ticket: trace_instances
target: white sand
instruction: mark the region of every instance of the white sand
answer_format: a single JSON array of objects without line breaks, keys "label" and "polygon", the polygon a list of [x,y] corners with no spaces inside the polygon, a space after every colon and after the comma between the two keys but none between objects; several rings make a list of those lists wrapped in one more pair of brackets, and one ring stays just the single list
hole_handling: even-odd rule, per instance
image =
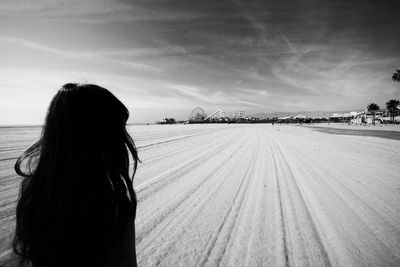
[{"label": "white sand", "polygon": [[176,126],[151,126],[147,132],[134,126],[139,146],[147,145],[139,150],[144,163],[139,168],[135,182],[139,202],[136,225],[138,262],[140,266],[150,266],[158,264],[165,266],[216,266],[286,266],[291,265],[306,266],[400,266],[400,141],[374,137],[335,135],[317,132],[311,129],[297,126],[245,125],[180,125]]},{"label": "white sand", "polygon": [[[137,251],[139,266],[153,266],[158,264],[164,266],[331,266],[400,266],[400,141],[368,136],[357,136],[337,135],[316,131],[310,128],[288,125],[155,125],[151,126],[132,126],[131,131],[139,149],[139,154],[143,161],[138,170],[134,184],[139,201],[136,221]],[[3,207],[0,211],[2,244],[0,254],[4,254],[9,247],[13,216],[11,212],[16,196],[17,182],[12,171],[13,157],[36,138],[37,132],[19,136],[14,133],[0,134],[0,145],[5,148],[0,152],[1,203]]]}]

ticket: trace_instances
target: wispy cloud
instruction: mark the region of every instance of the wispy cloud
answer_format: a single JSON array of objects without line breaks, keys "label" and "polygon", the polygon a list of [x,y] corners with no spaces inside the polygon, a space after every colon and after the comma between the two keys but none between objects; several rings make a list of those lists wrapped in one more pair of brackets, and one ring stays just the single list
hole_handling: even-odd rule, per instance
[{"label": "wispy cloud", "polygon": [[28,48],[45,52],[47,52],[59,55],[69,57],[89,56],[89,54],[83,53],[74,53],[68,52],[51,47],[38,43],[23,39],[19,38],[11,37],[0,36],[0,41],[2,42],[6,42],[14,45],[21,46]]},{"label": "wispy cloud", "polygon": [[281,38],[282,38],[289,48],[291,52],[297,55],[299,55],[299,53],[298,51],[293,44],[289,39],[286,34],[285,35],[281,28],[278,24],[275,24],[277,30]]},{"label": "wispy cloud", "polygon": [[17,1],[9,0],[4,0],[0,2],[0,13],[8,15],[22,14],[29,15],[40,15],[49,16],[60,15],[103,14],[119,11],[123,11],[131,8],[131,6],[118,1],[108,0],[84,0],[86,1],[72,0],[67,1],[59,0],[40,0],[36,1],[22,0]]},{"label": "wispy cloud", "polygon": [[[274,76],[280,81],[289,85],[308,90],[311,94],[316,95],[329,97],[336,96],[347,97],[351,99],[370,94],[375,95],[376,93],[377,84],[382,83],[387,76],[381,67],[396,63],[396,58],[377,59],[372,56],[366,55],[360,52],[340,50],[340,54],[329,52],[329,46],[322,49],[311,50],[302,54],[293,56],[283,60],[274,66],[273,71]],[[385,88],[380,88],[381,92],[384,92]]]},{"label": "wispy cloud", "polygon": [[100,59],[104,60],[117,62],[134,68],[142,69],[152,71],[161,71],[161,69],[150,65],[138,62],[133,61],[128,59],[122,59],[112,58],[111,56],[121,55],[127,58],[143,55],[155,54],[160,53],[158,54],[164,53],[159,49],[139,49],[121,50],[99,51],[70,51],[59,49],[39,43],[19,38],[11,37],[0,36],[0,42],[4,42],[23,47],[47,53],[49,53],[69,58],[82,60],[87,59]]},{"label": "wispy cloud", "polygon": [[240,0],[196,1],[192,0],[180,1],[157,0],[139,1],[106,0],[70,1],[54,0],[22,1],[0,0],[0,51],[1,55],[0,70],[3,75],[0,84],[1,98],[12,97],[16,99],[10,88],[17,90],[22,98],[30,96],[20,92],[33,92],[42,88],[53,89],[64,82],[82,78],[114,89],[133,107],[157,109],[188,108],[196,106],[212,109],[260,111],[325,109],[330,110],[364,105],[373,100],[381,104],[388,98],[400,98],[400,90],[397,84],[392,82],[390,75],[400,62],[398,51],[400,36],[393,33],[393,26],[400,23],[398,12],[388,3],[358,0],[350,1],[310,1],[303,3],[292,1],[248,1]]}]

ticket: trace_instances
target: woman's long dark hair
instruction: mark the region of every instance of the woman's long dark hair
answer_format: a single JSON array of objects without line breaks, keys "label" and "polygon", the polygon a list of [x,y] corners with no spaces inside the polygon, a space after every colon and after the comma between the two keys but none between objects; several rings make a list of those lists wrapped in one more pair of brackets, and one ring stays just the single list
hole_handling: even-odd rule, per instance
[{"label": "woman's long dark hair", "polygon": [[[40,139],[20,156],[15,165],[15,171],[24,178],[21,185],[19,200],[16,211],[16,230],[13,245],[14,252],[19,255],[23,262],[36,266],[65,266],[88,265],[95,266],[106,265],[110,248],[117,232],[124,228],[129,219],[134,220],[136,209],[136,198],[132,184],[139,158],[134,142],[126,130],[126,122],[129,116],[127,108],[109,91],[96,85],[88,84],[69,84],[64,85],[53,98],[50,104]],[[130,159],[129,151],[133,161],[132,175],[129,174]]]}]

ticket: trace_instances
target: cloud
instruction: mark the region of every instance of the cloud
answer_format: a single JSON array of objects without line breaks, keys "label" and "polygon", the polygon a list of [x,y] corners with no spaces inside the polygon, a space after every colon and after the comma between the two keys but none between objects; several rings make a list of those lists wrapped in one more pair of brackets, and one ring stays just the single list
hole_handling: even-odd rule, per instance
[{"label": "cloud", "polygon": [[5,42],[31,49],[47,53],[49,53],[65,57],[82,60],[86,59],[98,59],[120,63],[133,68],[160,72],[161,69],[144,63],[138,62],[133,61],[128,59],[124,59],[112,58],[111,56],[122,55],[126,58],[135,56],[140,55],[163,53],[161,49],[139,49],[121,50],[99,51],[70,51],[59,49],[39,43],[19,38],[11,37],[0,36],[0,42]]},{"label": "cloud", "polygon": [[298,55],[299,55],[299,52],[298,51],[293,44],[289,39],[282,31],[283,30],[279,27],[280,26],[276,24],[277,31],[278,31],[280,36],[284,41],[287,45],[292,53]]},{"label": "cloud", "polygon": [[175,84],[168,84],[169,94],[173,99],[179,99],[187,103],[192,103],[196,106],[201,106],[207,108],[213,108],[215,109],[220,108],[229,111],[250,108],[266,108],[265,101],[270,95],[267,90],[241,88],[237,88],[234,90],[221,90],[199,87],[191,85]]},{"label": "cloud", "polygon": [[86,55],[81,53],[76,53],[68,52],[54,48],[38,43],[23,39],[19,38],[11,37],[0,36],[0,41],[10,43],[14,45],[21,46],[32,49],[55,54],[68,57],[79,57],[79,54],[82,56]]},{"label": "cloud", "polygon": [[207,93],[207,89],[196,86],[179,84],[170,84],[166,87],[173,90],[170,93],[171,96],[183,98],[187,101],[193,102],[210,103],[219,103],[224,101],[220,98],[218,93],[209,94]]},{"label": "cloud", "polygon": [[274,76],[281,82],[294,87],[305,89],[312,95],[329,99],[329,97],[341,97],[344,103],[350,99],[362,99],[369,95],[376,96],[379,92],[383,93],[387,90],[383,84],[386,84],[385,79],[387,80],[386,67],[396,62],[396,58],[376,58],[360,51],[356,52],[351,50],[341,49],[333,52],[331,47],[318,47],[320,48],[311,49],[304,53],[284,59],[275,65],[273,69]]},{"label": "cloud", "polygon": [[28,15],[42,15],[46,16],[65,15],[100,14],[105,14],[119,11],[123,11],[131,8],[131,6],[123,3],[111,0],[87,0],[83,1],[77,0],[70,0],[66,1],[60,0],[39,0],[35,1],[25,0],[20,0],[16,1],[10,0],[2,0],[0,3],[0,14],[11,15],[21,14]]},{"label": "cloud", "polygon": [[289,1],[210,1],[160,1],[154,0],[144,1],[114,0],[63,1],[59,0],[21,1],[0,1],[0,44],[3,54],[0,63],[0,72],[12,74],[3,76],[0,85],[1,98],[14,96],[13,89],[20,93],[21,97],[30,97],[20,92],[42,92],[40,88],[54,88],[69,80],[83,79],[112,88],[134,107],[157,109],[187,108],[201,106],[207,109],[275,111],[303,109],[334,109],[363,106],[368,102],[400,97],[399,84],[393,83],[390,76],[400,61],[398,54],[399,35],[393,34],[393,25],[398,25],[400,18],[390,4],[357,0],[349,2],[311,1],[304,3]]}]

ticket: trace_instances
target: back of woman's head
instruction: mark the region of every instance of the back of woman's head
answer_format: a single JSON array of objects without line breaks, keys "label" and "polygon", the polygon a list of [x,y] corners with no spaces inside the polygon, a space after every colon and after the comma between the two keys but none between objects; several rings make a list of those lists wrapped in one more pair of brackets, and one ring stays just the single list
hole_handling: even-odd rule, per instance
[{"label": "back of woman's head", "polygon": [[[90,259],[91,265],[103,264],[115,231],[123,227],[123,223],[134,215],[136,204],[132,181],[137,166],[138,156],[134,143],[125,128],[129,113],[125,106],[109,91],[96,85],[71,83],[63,86],[54,97],[50,104],[40,139],[19,157],[15,165],[16,172],[25,178],[22,182],[17,211],[16,233],[13,245],[15,251],[22,259],[30,262],[35,266],[57,266],[70,264],[81,265],[77,260]],[[129,174],[129,153],[133,161],[132,179]]]}]

